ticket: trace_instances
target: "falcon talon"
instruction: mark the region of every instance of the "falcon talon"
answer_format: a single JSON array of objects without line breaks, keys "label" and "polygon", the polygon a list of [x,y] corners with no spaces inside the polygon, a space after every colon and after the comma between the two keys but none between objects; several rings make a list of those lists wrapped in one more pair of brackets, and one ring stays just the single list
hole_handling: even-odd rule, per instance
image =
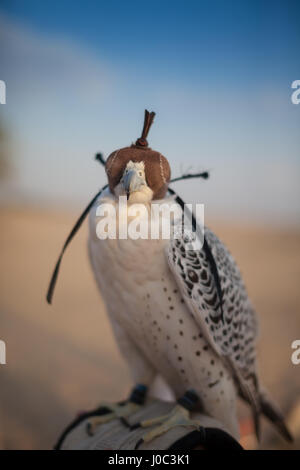
[{"label": "falcon talon", "polygon": [[90,418],[89,419],[86,430],[89,435],[94,435],[94,432],[98,426],[105,424],[113,420],[119,419],[127,428],[131,427],[126,418],[140,409],[140,405],[129,400],[123,401],[116,404],[112,404],[110,405],[106,403],[104,407],[99,406],[98,412],[102,410],[107,410],[107,412],[99,414]]},{"label": "falcon talon", "polygon": [[[197,421],[190,418],[190,411],[187,407],[177,404],[168,414],[151,419],[140,422],[140,427],[145,428],[152,428],[150,431],[143,435],[142,439],[138,442],[148,443],[152,441],[156,438],[179,426],[191,427],[197,430],[201,430],[201,424]],[[193,394],[191,392],[187,392],[185,395]]]}]

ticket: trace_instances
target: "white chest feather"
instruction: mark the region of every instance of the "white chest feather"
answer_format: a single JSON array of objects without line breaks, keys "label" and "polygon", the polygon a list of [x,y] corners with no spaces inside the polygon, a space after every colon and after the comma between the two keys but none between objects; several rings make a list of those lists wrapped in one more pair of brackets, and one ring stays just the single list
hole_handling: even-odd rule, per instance
[{"label": "white chest feather", "polygon": [[99,240],[96,234],[96,226],[100,219],[96,215],[96,208],[91,212],[90,223],[90,234],[89,247],[93,268],[103,296],[106,302],[110,315],[116,316],[122,324],[126,323],[132,328],[138,324],[142,316],[142,312],[149,311],[157,312],[168,309],[174,310],[176,305],[181,301],[175,281],[170,273],[165,253],[165,246],[170,241],[160,239],[156,240],[146,239],[113,239]]}]

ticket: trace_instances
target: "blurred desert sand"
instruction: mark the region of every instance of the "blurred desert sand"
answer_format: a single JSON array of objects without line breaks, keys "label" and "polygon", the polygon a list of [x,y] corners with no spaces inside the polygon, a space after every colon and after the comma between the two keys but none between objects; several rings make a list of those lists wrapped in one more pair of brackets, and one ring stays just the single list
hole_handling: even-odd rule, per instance
[{"label": "blurred desert sand", "polygon": [[[50,212],[23,208],[6,209],[2,208],[0,212],[0,236],[1,264],[0,287],[0,339],[5,341],[7,349],[7,365],[0,365],[0,449],[44,449],[51,448],[60,432],[80,409],[94,408],[100,400],[118,400],[127,396],[130,385],[128,372],[114,342],[103,304],[97,290],[89,267],[86,248],[87,226],[83,226],[68,250],[63,263],[52,307],[46,304],[45,295],[52,270],[59,251],[78,214]],[[300,291],[299,287],[300,269],[300,231],[231,223],[212,223],[211,226],[232,251],[241,268],[252,300],[259,314],[261,329],[259,348],[260,373],[265,384],[286,414],[290,416],[291,425],[299,433],[294,446],[286,446],[268,424],[264,423],[261,448],[300,448],[300,367],[291,363],[291,342],[300,338]],[[241,407],[241,418],[249,415],[245,407]]]}]

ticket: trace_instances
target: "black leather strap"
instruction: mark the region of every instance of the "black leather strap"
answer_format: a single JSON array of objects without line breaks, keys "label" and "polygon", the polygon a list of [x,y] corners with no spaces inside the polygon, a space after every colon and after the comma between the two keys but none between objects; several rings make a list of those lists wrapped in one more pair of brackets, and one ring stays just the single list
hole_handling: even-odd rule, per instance
[{"label": "black leather strap", "polygon": [[48,303],[51,304],[58,275],[59,273],[60,265],[65,251],[67,247],[79,229],[89,212],[91,208],[97,199],[100,195],[109,185],[105,185],[94,197],[90,202],[77,221],[71,231],[64,244],[56,264],[52,275],[48,289],[46,298]]}]

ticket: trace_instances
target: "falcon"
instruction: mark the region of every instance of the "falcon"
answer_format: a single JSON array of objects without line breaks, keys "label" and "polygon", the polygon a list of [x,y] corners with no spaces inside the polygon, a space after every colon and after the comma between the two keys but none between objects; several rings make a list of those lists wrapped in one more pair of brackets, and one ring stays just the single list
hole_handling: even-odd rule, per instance
[{"label": "falcon", "polygon": [[[288,441],[292,438],[284,423],[282,415],[261,386],[257,371],[256,354],[256,341],[258,333],[258,325],[255,311],[250,301],[239,270],[233,258],[225,246],[209,228],[204,228],[204,243],[202,248],[190,249],[190,240],[183,231],[181,236],[170,238],[122,238],[118,236],[131,206],[138,204],[144,207],[143,215],[136,215],[136,223],[149,216],[153,204],[174,204],[173,191],[168,187],[171,175],[169,162],[162,154],[148,147],[147,136],[155,114],[146,110],[142,136],[132,145],[115,151],[109,156],[105,164],[108,186],[94,203],[89,218],[89,255],[95,279],[105,303],[115,337],[122,355],[128,364],[135,387],[127,401],[117,404],[106,404],[106,414],[89,421],[88,432],[92,435],[98,425],[120,416],[124,421],[142,405],[155,378],[161,375],[176,397],[177,403],[171,413],[136,424],[145,428],[143,441],[147,442],[178,425],[191,425],[198,429],[201,424],[191,419],[190,412],[199,409],[221,422],[230,434],[238,440],[239,434],[236,404],[238,395],[251,405],[257,435],[259,435],[259,417],[262,413],[271,421]],[[108,203],[114,208],[109,217],[114,218],[117,224],[115,237],[99,237],[99,223],[103,218],[103,209]],[[127,201],[126,209],[120,209],[119,199],[122,195]]]}]

